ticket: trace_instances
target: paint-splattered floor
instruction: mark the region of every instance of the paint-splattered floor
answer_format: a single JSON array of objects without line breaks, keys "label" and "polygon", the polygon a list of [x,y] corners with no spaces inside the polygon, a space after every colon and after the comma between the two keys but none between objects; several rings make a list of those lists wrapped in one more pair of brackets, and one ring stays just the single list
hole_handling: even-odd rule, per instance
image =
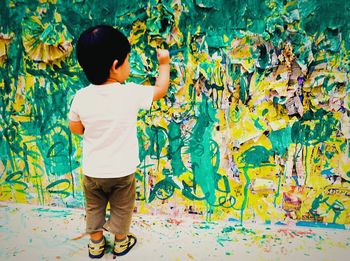
[{"label": "paint-splattered floor", "polygon": [[[247,225],[243,227],[231,222],[214,222],[210,223],[198,221],[190,218],[180,219],[174,219],[162,216],[157,217],[136,215],[133,220],[132,230],[138,237],[138,243],[132,251],[126,256],[116,258],[120,260],[257,260],[349,260],[350,250],[350,230],[308,228],[277,226],[265,226]],[[88,260],[86,246],[88,237],[72,240],[84,232],[84,210],[74,209],[46,208],[34,206],[0,203],[0,260]],[[102,260],[113,259],[110,248]]]}]

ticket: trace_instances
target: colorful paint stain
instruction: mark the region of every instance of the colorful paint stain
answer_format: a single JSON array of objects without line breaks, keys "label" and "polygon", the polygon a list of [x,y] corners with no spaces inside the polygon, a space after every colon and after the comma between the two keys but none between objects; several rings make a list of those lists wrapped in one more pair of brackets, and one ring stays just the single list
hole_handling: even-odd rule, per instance
[{"label": "colorful paint stain", "polygon": [[349,4],[345,1],[242,1],[229,2],[223,1],[117,1],[73,1],[69,4],[59,0],[22,1],[9,0],[0,2],[0,113],[0,200],[54,206],[84,207],[84,200],[81,182],[81,138],[71,134],[67,126],[67,115],[72,98],[77,90],[88,84],[74,54],[74,46],[81,32],[89,26],[103,23],[115,25],[128,36],[132,44],[130,81],[147,84],[155,83],[157,63],[154,48],[169,48],[172,54],[171,83],[168,97],[154,103],[150,111],[141,111],[139,115],[138,132],[141,164],[137,173],[137,213],[165,213],[180,216],[186,213],[200,217],[208,221],[229,219],[241,222],[327,224],[343,225],[350,223],[350,153],[349,24]]},{"label": "colorful paint stain", "polygon": [[[350,246],[350,230],[288,227],[284,226],[260,226],[252,224],[248,226],[242,226],[225,221],[215,222],[206,222],[195,220],[187,215],[178,220],[164,216],[148,216],[136,214],[133,218],[131,230],[138,238],[138,244],[124,257],[118,257],[118,260],[228,260],[236,259],[245,260],[345,260]],[[36,207],[20,204],[9,204],[5,206],[0,204],[0,233],[1,245],[0,260],[21,260],[25,259],[36,260],[86,260],[88,236],[84,235],[84,210],[80,209],[55,208],[51,207]],[[105,232],[107,247],[104,259],[112,259],[113,234]]]}]

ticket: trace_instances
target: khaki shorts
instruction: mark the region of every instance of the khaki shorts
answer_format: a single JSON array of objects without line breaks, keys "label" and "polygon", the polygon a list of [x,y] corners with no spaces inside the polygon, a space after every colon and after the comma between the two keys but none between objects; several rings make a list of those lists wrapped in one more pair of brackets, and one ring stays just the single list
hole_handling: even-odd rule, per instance
[{"label": "khaki shorts", "polygon": [[[131,223],[132,214],[134,207],[136,187],[134,174],[132,174],[127,176],[119,178],[92,178],[84,175],[83,182],[86,200],[86,232],[90,234],[99,231],[107,230],[112,233],[120,235],[128,234]],[[108,221],[106,221],[106,208],[109,201],[110,205],[110,217]]]}]

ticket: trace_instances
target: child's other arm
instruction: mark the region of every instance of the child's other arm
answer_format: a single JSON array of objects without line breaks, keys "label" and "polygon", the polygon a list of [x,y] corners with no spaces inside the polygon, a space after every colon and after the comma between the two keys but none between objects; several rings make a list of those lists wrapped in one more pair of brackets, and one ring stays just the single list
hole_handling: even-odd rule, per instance
[{"label": "child's other arm", "polygon": [[84,130],[85,130],[84,126],[81,121],[69,121],[69,127],[72,133],[75,134],[82,135],[84,134]]},{"label": "child's other arm", "polygon": [[161,50],[157,49],[157,54],[159,65],[159,74],[155,84],[154,90],[153,101],[154,101],[158,100],[162,98],[167,94],[169,85],[170,71],[170,58],[169,51],[167,50]]}]

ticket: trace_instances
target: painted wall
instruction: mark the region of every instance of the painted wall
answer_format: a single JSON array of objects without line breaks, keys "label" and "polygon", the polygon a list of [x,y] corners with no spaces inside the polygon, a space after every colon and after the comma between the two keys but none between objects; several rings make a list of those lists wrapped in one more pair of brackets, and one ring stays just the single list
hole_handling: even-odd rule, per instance
[{"label": "painted wall", "polygon": [[173,215],[192,215],[209,220],[225,219],[262,222],[316,222],[343,224],[350,224],[350,148],[349,33],[350,5],[348,1],[304,0],[295,1],[261,0],[126,1],[70,0],[1,0],[0,5],[0,113],[0,200],[24,203],[74,207],[84,207],[81,180],[81,138],[70,133],[67,127],[67,115],[70,103],[76,91],[88,84],[76,60],[74,49],[79,34],[89,26],[104,23],[115,25],[128,36],[133,48],[131,55],[132,73],[131,82],[155,83],[157,65],[154,47],[169,48],[173,53],[169,96],[153,104],[151,111],[140,111],[138,123],[141,164],[137,173],[137,211],[143,213],[169,213]]}]

